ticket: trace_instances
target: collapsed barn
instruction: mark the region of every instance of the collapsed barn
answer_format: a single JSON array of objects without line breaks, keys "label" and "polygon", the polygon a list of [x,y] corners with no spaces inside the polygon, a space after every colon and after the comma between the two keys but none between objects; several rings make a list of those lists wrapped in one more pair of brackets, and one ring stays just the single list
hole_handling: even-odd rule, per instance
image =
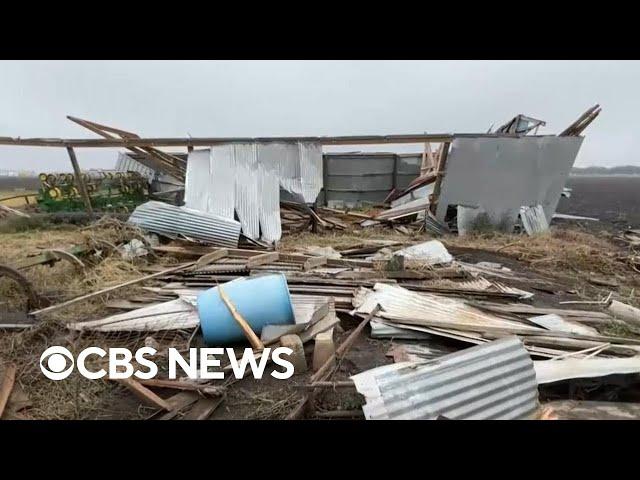
[{"label": "collapsed barn", "polygon": [[[525,232],[533,237],[548,230],[583,140],[581,133],[601,113],[597,104],[559,135],[536,135],[544,122],[520,114],[492,133],[339,137],[154,139],[77,118],[70,118],[104,139],[0,139],[0,144],[67,148],[73,167],[77,193],[89,215],[99,213],[74,151],[86,147],[122,148],[114,170],[146,179],[149,196],[137,204],[124,224],[106,217],[89,227],[90,242],[67,249],[50,250],[11,264],[15,279],[28,283],[21,272],[66,260],[82,273],[109,260],[106,252],[140,266],[141,276],[53,301],[33,291],[24,317],[0,324],[6,330],[35,331],[58,314],[61,328],[75,346],[85,341],[110,343],[125,336],[130,344],[155,346],[161,357],[167,348],[178,346],[182,352],[194,345],[250,347],[258,361],[269,346],[289,346],[296,373],[288,387],[270,386],[282,396],[251,418],[488,419],[543,418],[550,398],[567,398],[545,390],[569,380],[636,375],[640,370],[639,310],[614,293],[586,298],[573,288],[532,270],[523,271],[455,249],[455,232],[463,237],[477,231]],[[212,418],[242,404],[236,383],[184,378],[121,381],[149,407],[148,418]],[[326,145],[375,145],[421,143],[423,151],[413,154],[322,151]],[[630,252],[607,260],[631,273],[640,265],[634,249],[640,242],[637,232],[627,232],[623,239]],[[66,312],[100,299],[89,320]],[[100,238],[98,232],[107,225],[118,232],[117,240]],[[323,246],[319,244],[325,232],[335,233],[338,243]],[[2,388],[11,394],[14,374],[8,368]],[[614,289],[613,280],[588,275],[590,281]],[[500,249],[515,245],[511,237],[491,251],[496,261]],[[554,417],[566,413],[566,404],[554,405]],[[389,232],[386,238],[367,238],[367,232]],[[164,147],[187,149],[179,153],[162,151]],[[619,409],[633,409],[636,404],[629,402]],[[609,404],[605,414],[615,416]]]}]

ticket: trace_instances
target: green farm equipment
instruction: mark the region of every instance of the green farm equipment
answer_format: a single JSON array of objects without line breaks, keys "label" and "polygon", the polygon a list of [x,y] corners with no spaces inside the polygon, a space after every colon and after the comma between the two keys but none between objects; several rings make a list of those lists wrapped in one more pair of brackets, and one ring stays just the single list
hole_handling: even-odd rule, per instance
[{"label": "green farm equipment", "polygon": [[[98,170],[81,173],[93,208],[98,211],[129,212],[148,199],[149,191],[149,182],[137,172],[131,171],[126,172]],[[85,206],[80,192],[80,188],[72,173],[40,173],[39,178],[41,184],[37,200],[40,209],[47,212],[54,212],[83,210]]]}]

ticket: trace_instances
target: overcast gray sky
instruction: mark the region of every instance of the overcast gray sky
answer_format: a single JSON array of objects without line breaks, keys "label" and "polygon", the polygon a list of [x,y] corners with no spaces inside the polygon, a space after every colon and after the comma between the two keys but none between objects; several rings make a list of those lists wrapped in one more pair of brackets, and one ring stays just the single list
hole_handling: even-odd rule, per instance
[{"label": "overcast gray sky", "polygon": [[[547,121],[547,126],[538,133],[558,133],[596,102],[602,106],[602,113],[585,131],[586,138],[575,165],[640,165],[640,138],[635,137],[640,125],[640,61],[623,61],[1,61],[0,66],[0,136],[90,138],[95,135],[64,118],[69,114],[135,132],[142,136],[270,136],[485,132],[491,124],[499,125],[520,112]],[[65,149],[0,146],[0,169],[71,170]],[[78,149],[78,157],[83,168],[114,166],[116,149]],[[411,151],[417,148],[381,146],[374,150]]]}]

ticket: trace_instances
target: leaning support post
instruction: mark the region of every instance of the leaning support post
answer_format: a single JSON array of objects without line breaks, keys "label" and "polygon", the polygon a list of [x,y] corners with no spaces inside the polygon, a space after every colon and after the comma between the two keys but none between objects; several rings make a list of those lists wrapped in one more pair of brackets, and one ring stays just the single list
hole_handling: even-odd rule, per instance
[{"label": "leaning support post", "polygon": [[434,187],[433,192],[430,197],[430,203],[429,208],[432,214],[435,216],[439,199],[441,189],[441,185],[445,170],[448,153],[451,143],[445,141],[442,145],[441,150],[436,168],[436,179],[434,183]]},{"label": "leaning support post", "polygon": [[84,179],[81,172],[73,147],[67,146],[67,151],[69,155],[73,168],[76,181],[78,185],[81,196],[85,205],[87,211],[92,217],[93,212],[90,200]]}]

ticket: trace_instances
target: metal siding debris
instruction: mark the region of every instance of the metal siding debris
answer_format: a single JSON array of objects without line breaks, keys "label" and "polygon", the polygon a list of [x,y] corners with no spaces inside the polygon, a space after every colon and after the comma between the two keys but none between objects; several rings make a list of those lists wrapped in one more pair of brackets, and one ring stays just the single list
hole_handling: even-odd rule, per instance
[{"label": "metal siding debris", "polygon": [[599,221],[599,219],[594,217],[591,217],[574,215],[558,213],[554,213],[552,219],[559,219],[574,220],[595,221]]},{"label": "metal siding debris", "polygon": [[535,361],[534,365],[538,384],[552,383],[558,381],[576,378],[590,378],[599,377],[617,374],[633,374],[640,373],[640,355],[627,358],[570,358],[555,360]]},{"label": "metal siding debris", "polygon": [[97,320],[67,324],[67,328],[81,331],[86,330],[106,332],[125,331],[154,331],[196,328],[200,323],[197,310],[188,299],[177,299],[123,313],[110,316]]},{"label": "metal siding debris", "polygon": [[209,200],[213,192],[212,185],[210,167],[210,150],[195,150],[189,153],[185,183],[185,195],[184,199],[186,207],[192,209],[210,213],[220,213],[210,210],[210,206],[214,203]]},{"label": "metal siding debris", "polygon": [[535,373],[532,360],[520,340],[514,336],[467,349],[424,363],[401,363],[369,370],[351,377],[357,390],[367,398],[363,409],[366,419],[436,419],[442,416],[449,419],[525,419],[536,410],[538,395]]},{"label": "metal siding debris", "polygon": [[382,212],[375,217],[376,220],[391,220],[419,213],[423,213],[428,207],[430,203],[428,197],[419,198]]},{"label": "metal siding debris", "polygon": [[314,203],[323,186],[323,169],[322,146],[316,143],[300,142],[298,144],[300,171],[301,192],[305,203]]},{"label": "metal siding debris", "polygon": [[258,195],[258,168],[257,149],[255,144],[234,144],[233,147],[235,160],[236,164],[235,169],[235,179],[236,187],[235,210],[242,227],[242,232],[247,236],[254,239],[259,239],[260,235],[259,226],[260,204],[260,199]]},{"label": "metal siding debris", "polygon": [[295,324],[302,324],[313,323],[326,316],[329,312],[333,312],[335,315],[335,306],[333,298],[334,297],[309,295],[297,295],[293,294],[291,298],[294,312]]},{"label": "metal siding debris", "polygon": [[599,332],[594,328],[576,322],[568,321],[556,314],[548,314],[546,315],[530,317],[529,320],[530,321],[549,330],[586,335],[599,335]]},{"label": "metal siding debris", "polygon": [[185,187],[185,207],[199,210],[232,219],[234,218],[235,196],[235,159],[232,145],[221,145],[203,150],[195,150],[190,153],[188,158]]},{"label": "metal siding debris", "polygon": [[267,144],[245,143],[214,145],[210,149],[191,152],[187,166],[187,176],[185,196],[187,207],[196,209],[234,219],[234,211],[240,221],[243,233],[249,238],[274,243],[281,239],[280,198],[280,187],[291,193],[296,201],[313,204],[322,187],[322,148],[320,144],[301,142],[288,144],[280,143]]},{"label": "metal siding debris", "polygon": [[407,323],[440,327],[445,324],[462,329],[466,328],[475,331],[482,330],[490,327],[507,330],[511,328],[530,330],[532,334],[539,332],[544,333],[543,329],[504,319],[466,304],[463,300],[424,293],[418,293],[407,290],[403,287],[380,283],[376,283],[372,291],[361,287],[356,293],[353,301],[358,313],[369,314],[378,303],[383,309],[378,315],[395,323]]},{"label": "metal siding debris", "polygon": [[259,166],[258,185],[259,189],[258,196],[261,200],[259,207],[259,220],[261,235],[261,239],[271,243],[277,242],[282,237],[282,231],[280,215],[279,181],[275,173],[266,170],[261,165]]},{"label": "metal siding debris", "polygon": [[[436,217],[443,222],[449,205],[461,205],[467,207],[479,207],[477,214],[486,213],[489,220],[496,225],[502,224],[506,229],[513,224],[522,205],[542,205],[546,219],[550,220],[556,208],[562,191],[583,139],[579,137],[533,136],[514,138],[455,138],[448,156],[438,201]],[[473,222],[470,212],[466,212],[470,227]]]},{"label": "metal siding debris", "polygon": [[415,200],[428,198],[433,192],[434,188],[434,183],[430,183],[399,197],[391,202],[391,207],[394,208],[399,206],[404,205]]},{"label": "metal siding debris", "polygon": [[533,207],[522,206],[520,210],[520,215],[523,226],[528,235],[540,234],[548,231],[549,225],[543,209],[541,205],[537,205]]},{"label": "metal siding debris", "polygon": [[427,340],[432,338],[430,334],[389,325],[377,319],[370,320],[371,333],[370,338],[391,338],[396,339],[419,340]]},{"label": "metal siding debris", "polygon": [[184,237],[204,243],[225,247],[237,247],[240,233],[240,225],[237,221],[212,214],[183,207],[179,207],[156,201],[149,201],[137,207],[131,215],[128,222],[134,224],[145,230],[172,238]]},{"label": "metal siding debris", "polygon": [[394,252],[394,255],[399,255],[404,257],[409,260],[419,261],[428,265],[435,265],[451,263],[454,259],[443,244],[437,240],[433,240],[402,249]]},{"label": "metal siding debris", "polygon": [[124,152],[119,152],[115,167],[115,170],[122,172],[130,171],[134,171],[139,173],[150,182],[152,182],[156,176],[156,172],[152,169],[133,159]]}]

